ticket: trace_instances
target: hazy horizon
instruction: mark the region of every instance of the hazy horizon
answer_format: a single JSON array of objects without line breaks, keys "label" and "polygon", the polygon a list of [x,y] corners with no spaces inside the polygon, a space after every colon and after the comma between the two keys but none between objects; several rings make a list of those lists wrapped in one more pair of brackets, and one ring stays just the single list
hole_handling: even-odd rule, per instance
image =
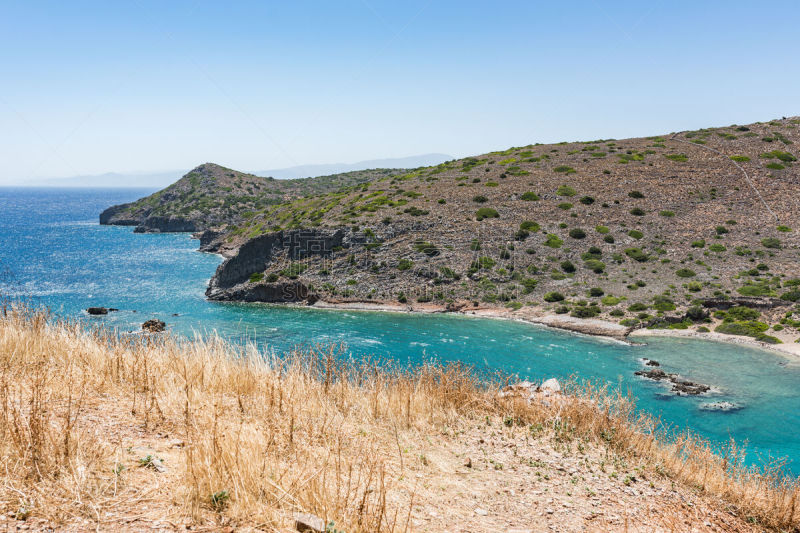
[{"label": "hazy horizon", "polygon": [[[525,144],[655,135],[674,131],[768,120],[800,113],[795,94],[799,76],[781,51],[794,50],[800,13],[792,2],[775,2],[769,10],[748,2],[728,2],[723,11],[711,4],[680,2],[664,4],[573,2],[568,5],[509,2],[499,7],[477,2],[321,2],[273,5],[247,1],[225,6],[210,2],[177,1],[165,4],[148,0],[131,4],[36,2],[8,2],[0,23],[4,82],[0,87],[0,158],[0,184],[22,184],[56,176],[83,176],[107,173],[150,173],[189,168],[209,160],[237,169],[280,168],[397,157],[438,152],[457,158]],[[746,28],[748,39],[737,39],[735,32]]]}]

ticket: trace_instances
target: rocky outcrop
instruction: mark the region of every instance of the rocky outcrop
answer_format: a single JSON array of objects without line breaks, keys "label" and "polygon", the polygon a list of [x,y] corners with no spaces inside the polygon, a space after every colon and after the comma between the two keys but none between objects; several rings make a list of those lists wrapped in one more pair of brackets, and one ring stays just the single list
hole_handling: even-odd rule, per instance
[{"label": "rocky outcrop", "polygon": [[103,211],[99,216],[99,224],[105,225],[138,226],[144,219],[144,217],[134,215],[127,210],[132,206],[131,202],[110,207]]},{"label": "rocky outcrop", "polygon": [[165,331],[166,327],[166,323],[157,319],[150,319],[142,324],[142,330],[149,333],[156,333]]},{"label": "rocky outcrop", "polygon": [[251,275],[263,272],[277,261],[291,262],[314,256],[326,256],[332,254],[337,248],[346,248],[363,241],[363,235],[341,229],[334,230],[306,229],[280,231],[260,236],[250,240],[240,247],[236,255],[224,261],[217,269],[209,284],[206,295],[209,299],[257,302],[289,302],[309,300],[309,291],[303,283],[295,281],[268,282],[263,280],[251,281]]},{"label": "rocky outcrop", "polygon": [[790,305],[791,303],[778,298],[758,297],[736,297],[732,298],[713,298],[705,299],[702,305],[707,308],[712,308],[726,310],[735,306],[739,306],[748,307],[756,309],[768,309]]},{"label": "rocky outcrop", "polygon": [[654,369],[637,371],[633,374],[656,381],[669,381],[672,385],[671,390],[678,395],[698,395],[708,392],[711,388],[710,386],[686,380],[673,373],[668,373],[659,368],[652,368]]},{"label": "rocky outcrop", "polygon": [[202,223],[195,220],[172,216],[148,216],[144,221],[135,228],[135,233],[161,233],[184,232],[195,232],[202,229]]}]

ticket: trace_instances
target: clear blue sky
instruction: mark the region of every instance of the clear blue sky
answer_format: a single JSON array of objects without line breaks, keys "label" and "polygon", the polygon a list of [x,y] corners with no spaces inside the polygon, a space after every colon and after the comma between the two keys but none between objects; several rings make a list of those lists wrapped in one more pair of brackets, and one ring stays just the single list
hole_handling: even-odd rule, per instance
[{"label": "clear blue sky", "polygon": [[800,114],[800,6],[796,1],[496,2],[411,0],[395,2],[373,0],[268,2],[147,1],[3,1],[0,13],[0,184],[36,177],[188,168],[209,160],[247,171],[305,164],[343,162],[435,152],[464,156],[527,143],[646,135],[707,126],[742,123]]}]

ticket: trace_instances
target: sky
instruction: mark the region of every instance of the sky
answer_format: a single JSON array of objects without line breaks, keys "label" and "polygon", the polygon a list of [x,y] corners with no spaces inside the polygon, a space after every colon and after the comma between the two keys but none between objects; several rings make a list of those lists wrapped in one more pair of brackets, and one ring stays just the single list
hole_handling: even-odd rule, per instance
[{"label": "sky", "polygon": [[602,1],[515,2],[411,0],[293,1],[70,1],[2,0],[0,16],[0,184],[24,184],[36,178],[119,172],[143,172],[190,168],[208,160],[244,171],[310,164],[345,162],[439,152],[461,157],[533,143],[651,135],[702,127],[747,123],[800,114],[800,6],[797,2],[693,1],[606,2]]}]

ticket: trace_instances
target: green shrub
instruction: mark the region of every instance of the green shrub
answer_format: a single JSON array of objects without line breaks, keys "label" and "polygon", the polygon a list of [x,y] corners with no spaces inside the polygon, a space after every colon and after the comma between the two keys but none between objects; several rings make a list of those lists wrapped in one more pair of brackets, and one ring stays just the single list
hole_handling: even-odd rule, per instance
[{"label": "green shrub", "polygon": [[266,277],[266,281],[270,283],[274,283],[274,282],[278,281],[279,277],[280,276],[276,273],[271,273]]},{"label": "green shrub", "polygon": [[640,208],[636,207],[638,208],[634,208],[629,211],[630,214],[636,216],[643,216],[646,214],[644,210]]},{"label": "green shrub", "polygon": [[775,294],[768,284],[761,282],[754,283],[749,283],[741,287],[737,288],[738,293],[744,296],[774,296]]},{"label": "green shrub", "polygon": [[488,270],[494,267],[496,263],[492,258],[485,256],[481,256],[471,264],[471,269],[481,269]]},{"label": "green shrub", "polygon": [[480,241],[476,239],[471,240],[470,249],[472,251],[477,251],[481,249],[481,246]]},{"label": "green shrub", "polygon": [[523,294],[529,294],[535,289],[538,284],[538,280],[534,278],[525,278],[520,282],[523,287]]},{"label": "green shrub", "polygon": [[610,295],[609,295],[602,297],[601,302],[602,304],[608,306],[613,306],[618,304],[621,300],[621,298]]},{"label": "green shrub", "polygon": [[593,305],[591,306],[579,306],[574,308],[570,316],[578,318],[591,318],[595,317],[601,313],[599,307]]},{"label": "green shrub", "polygon": [[610,230],[607,226],[599,225],[594,229],[599,233],[602,234],[607,234],[611,231]]},{"label": "green shrub", "polygon": [[403,271],[408,270],[412,268],[414,263],[411,260],[407,259],[400,259],[398,262],[397,268],[398,270]]},{"label": "green shrub", "polygon": [[781,295],[780,299],[787,301],[796,302],[800,301],[800,290],[795,289],[787,292]]},{"label": "green shrub", "polygon": [[296,279],[307,269],[307,265],[302,263],[297,263],[295,262],[290,264],[287,268],[280,271],[281,275],[290,279]]},{"label": "green shrub", "polygon": [[687,278],[696,276],[696,273],[692,270],[687,268],[683,268],[676,271],[676,275],[679,277],[683,278]]},{"label": "green shrub", "polygon": [[520,225],[520,229],[523,230],[533,232],[538,232],[540,229],[540,225],[534,221],[524,220]]},{"label": "green shrub", "polygon": [[781,232],[790,232],[792,231],[790,227],[783,225],[779,225],[778,227],[777,225],[777,230]]},{"label": "green shrub", "polygon": [[605,235],[603,241],[610,244],[613,244],[615,241],[614,237],[611,235]]},{"label": "green shrub", "polygon": [[723,226],[719,225],[721,226],[716,226],[715,231],[718,235],[726,234],[730,231],[724,226]]},{"label": "green shrub", "polygon": [[558,292],[549,292],[544,295],[544,301],[552,303],[555,302],[563,301],[565,299],[564,295]]},{"label": "green shrub", "polygon": [[475,195],[472,200],[477,203],[484,203],[488,201],[488,199],[486,196],[480,195]]},{"label": "green shrub", "polygon": [[496,210],[492,208],[485,207],[477,210],[476,214],[476,218],[479,222],[487,218],[499,218],[499,214]]},{"label": "green shrub", "polygon": [[584,262],[584,266],[589,269],[598,274],[604,271],[606,265],[602,261],[595,259],[589,259]]},{"label": "green shrub", "polygon": [[688,157],[684,154],[680,153],[682,154],[663,154],[665,155],[663,156],[672,161],[679,162],[684,162],[688,161]]},{"label": "green shrub", "polygon": [[558,173],[564,173],[569,174],[577,172],[571,167],[563,165],[554,168],[553,170]]},{"label": "green shrub", "polygon": [[559,248],[563,245],[563,241],[556,235],[552,234],[548,234],[546,239],[544,245],[555,249]]},{"label": "green shrub", "polygon": [[785,166],[779,163],[773,162],[772,162],[768,164],[767,163],[766,168],[773,170],[782,170],[786,168]]},{"label": "green shrub", "polygon": [[743,155],[735,155],[730,157],[731,160],[738,162],[746,162],[750,161],[750,157]]},{"label": "green shrub", "polygon": [[524,193],[520,196],[521,201],[522,200],[527,201],[539,201],[539,197],[536,193],[529,191]]},{"label": "green shrub", "polygon": [[628,232],[628,235],[633,238],[638,240],[642,238],[643,238],[644,234],[641,231],[637,230],[632,230]]},{"label": "green shrub", "polygon": [[745,320],[755,320],[759,318],[761,313],[755,309],[743,306],[734,306],[726,311],[726,317],[731,319],[740,321]]},{"label": "green shrub", "polygon": [[776,337],[768,335],[763,333],[760,333],[755,336],[755,340],[769,344],[782,344],[782,341]]},{"label": "green shrub", "polygon": [[701,283],[696,281],[692,281],[687,284],[687,289],[691,292],[701,292],[703,287]]},{"label": "green shrub", "polygon": [[667,311],[671,311],[676,309],[674,302],[670,298],[660,295],[653,298],[653,307],[655,310],[664,312]]},{"label": "green shrub", "polygon": [[429,211],[417,208],[418,207],[413,206],[412,207],[406,208],[403,212],[409,214],[412,216],[421,216],[425,215],[429,213]]},{"label": "green shrub", "polygon": [[781,242],[778,238],[770,237],[769,238],[765,238],[761,240],[761,244],[766,248],[775,249],[781,249]]},{"label": "green shrub", "polygon": [[257,272],[259,273],[254,273],[250,275],[249,280],[250,283],[256,283],[262,281],[264,278],[264,273],[262,272]]},{"label": "green shrub", "polygon": [[691,247],[694,248],[704,248],[706,244],[705,240],[702,239],[691,242]]},{"label": "green shrub", "polygon": [[440,266],[439,270],[443,277],[448,279],[459,280],[461,276],[452,269],[446,266]]},{"label": "green shrub", "polygon": [[587,236],[584,230],[580,228],[574,228],[569,231],[569,235],[571,238],[578,239],[583,239]]},{"label": "green shrub", "polygon": [[797,161],[797,158],[790,153],[776,150],[770,152],[762,153],[759,157],[767,159],[772,159],[776,158],[781,161],[789,163]]},{"label": "green shrub", "polygon": [[625,249],[625,254],[632,259],[639,262],[647,262],[650,257],[639,248],[633,248],[629,248]]},{"label": "green shrub", "polygon": [[722,252],[726,251],[726,247],[725,246],[721,244],[716,243],[709,246],[709,250],[715,252]]},{"label": "green shrub", "polygon": [[659,215],[664,217],[671,218],[675,216],[675,215],[674,211],[668,210],[663,210],[659,212]]},{"label": "green shrub", "polygon": [[614,309],[609,312],[610,317],[611,316],[616,317],[621,317],[625,315],[624,311],[620,309]]},{"label": "green shrub", "polygon": [[558,204],[557,208],[564,210],[568,210],[572,208],[573,206],[573,204],[568,202],[565,202]]},{"label": "green shrub", "polygon": [[755,337],[768,329],[768,325],[765,323],[752,320],[746,321],[737,321],[723,322],[715,328],[716,332],[732,335]]},{"label": "green shrub", "polygon": [[422,240],[414,241],[414,249],[419,252],[423,253],[429,257],[433,257],[439,255],[440,253],[436,246],[431,243]]},{"label": "green shrub", "polygon": [[628,193],[628,196],[632,198],[639,199],[640,199],[645,197],[643,193],[637,190],[633,190]]},{"label": "green shrub", "polygon": [[592,205],[595,201],[596,200],[592,197],[588,196],[582,196],[579,201],[583,204],[586,205]]},{"label": "green shrub", "polygon": [[571,187],[566,185],[562,185],[557,189],[556,193],[561,196],[565,196],[570,197],[574,196],[577,194],[575,189]]},{"label": "green shrub", "polygon": [[628,310],[632,312],[637,312],[644,311],[648,309],[648,307],[645,303],[638,302],[631,304],[628,308]]},{"label": "green shrub", "polygon": [[567,273],[572,273],[576,271],[576,268],[572,262],[568,260],[567,260],[560,262],[560,266],[563,271]]},{"label": "green shrub", "polygon": [[602,288],[596,287],[592,287],[594,288],[590,288],[587,294],[590,297],[599,297],[604,295],[604,291]]}]

